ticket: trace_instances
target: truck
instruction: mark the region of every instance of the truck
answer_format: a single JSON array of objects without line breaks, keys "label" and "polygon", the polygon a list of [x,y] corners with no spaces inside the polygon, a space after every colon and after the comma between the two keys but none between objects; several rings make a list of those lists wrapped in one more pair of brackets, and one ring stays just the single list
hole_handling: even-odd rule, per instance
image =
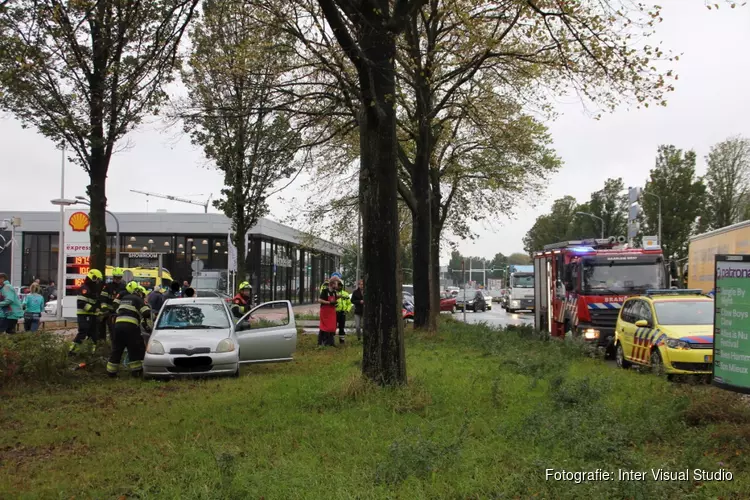
[{"label": "truck", "polygon": [[689,241],[687,275],[687,287],[691,289],[699,289],[704,293],[708,293],[714,288],[715,254],[750,254],[750,221],[744,221],[739,223],[691,237]]},{"label": "truck", "polygon": [[534,310],[535,301],[534,292],[534,265],[510,265],[508,269],[508,289],[503,304],[507,312],[514,312],[518,310]]},{"label": "truck", "polygon": [[660,247],[632,248],[615,238],[607,238],[566,241],[548,245],[534,254],[535,286],[535,328],[539,331],[549,332],[553,337],[565,337],[568,333],[605,349],[608,356],[614,355],[614,331],[619,312],[624,301],[631,296],[644,294],[647,290],[669,288],[670,274]]}]

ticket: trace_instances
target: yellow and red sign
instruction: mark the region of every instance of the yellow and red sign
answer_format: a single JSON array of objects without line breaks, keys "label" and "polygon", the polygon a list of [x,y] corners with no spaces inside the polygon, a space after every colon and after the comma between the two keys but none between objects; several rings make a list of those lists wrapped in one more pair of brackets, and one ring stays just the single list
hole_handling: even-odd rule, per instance
[{"label": "yellow and red sign", "polygon": [[89,215],[84,212],[74,212],[69,218],[69,222],[68,223],[73,231],[78,232],[85,232],[88,228],[90,224],[90,220]]}]

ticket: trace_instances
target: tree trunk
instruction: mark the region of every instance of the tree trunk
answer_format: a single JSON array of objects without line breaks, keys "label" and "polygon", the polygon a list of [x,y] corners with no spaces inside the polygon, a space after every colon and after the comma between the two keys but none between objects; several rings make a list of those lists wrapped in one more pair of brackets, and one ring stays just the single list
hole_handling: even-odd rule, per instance
[{"label": "tree trunk", "polygon": [[245,257],[246,253],[245,240],[245,236],[247,229],[243,223],[238,223],[236,229],[234,239],[234,244],[236,248],[237,254],[236,287],[240,283],[247,280],[246,265]]},{"label": "tree trunk", "polygon": [[360,142],[363,215],[363,252],[365,291],[364,325],[365,335],[362,369],[364,375],[382,386],[406,383],[406,375],[400,282],[396,276],[399,268],[398,250],[399,246],[397,196],[397,145],[395,112],[393,103],[396,90],[394,60],[396,49],[394,36],[379,22],[374,22],[360,32],[359,43],[369,62],[359,75],[363,96],[360,117]]},{"label": "tree trunk", "polygon": [[[430,177],[430,164],[431,134],[430,123],[423,101],[426,97],[418,100],[417,119],[419,119],[418,139],[412,175],[412,192],[414,200],[412,239],[412,273],[414,290],[415,310],[414,324],[415,328],[434,327],[434,323],[430,326],[430,274],[431,212]],[[424,91],[419,94],[427,96],[430,92]]]},{"label": "tree trunk", "polygon": [[431,302],[430,319],[431,327],[437,328],[437,317],[440,312],[440,242],[443,224],[442,225],[440,208],[441,196],[439,177],[438,171],[430,168],[431,196],[430,200],[431,206],[430,256],[431,276],[430,298]]},{"label": "tree trunk", "polygon": [[106,220],[106,208],[107,204],[106,195],[106,165],[98,165],[94,167],[93,161],[90,173],[90,184],[87,189],[90,201],[90,237],[91,253],[90,268],[100,270],[104,275],[106,270],[107,235]]}]

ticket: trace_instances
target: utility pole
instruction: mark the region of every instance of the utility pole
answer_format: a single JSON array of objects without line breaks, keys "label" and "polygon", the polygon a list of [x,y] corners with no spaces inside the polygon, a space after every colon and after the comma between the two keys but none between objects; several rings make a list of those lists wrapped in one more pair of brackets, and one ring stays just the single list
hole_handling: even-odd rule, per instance
[{"label": "utility pole", "polygon": [[483,258],[483,285],[485,289],[487,289],[486,272],[486,262]]},{"label": "utility pole", "polygon": [[[466,303],[466,298],[467,300],[466,293],[466,287],[464,285],[464,298],[463,315],[463,319],[465,323],[466,321],[466,308],[467,310]],[[464,279],[464,283],[465,281],[465,262],[466,261],[462,260],[462,276]]]}]

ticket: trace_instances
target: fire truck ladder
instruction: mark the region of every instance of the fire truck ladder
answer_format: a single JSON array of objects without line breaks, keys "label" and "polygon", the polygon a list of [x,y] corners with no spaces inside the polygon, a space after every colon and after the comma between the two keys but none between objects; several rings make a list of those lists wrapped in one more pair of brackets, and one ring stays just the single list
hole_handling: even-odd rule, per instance
[{"label": "fire truck ladder", "polygon": [[206,213],[211,199],[212,195],[211,193],[205,203],[198,202],[191,200],[174,196],[155,193],[147,192],[136,190],[129,190],[132,192],[149,196],[190,204],[200,206],[204,208],[204,213]]}]

